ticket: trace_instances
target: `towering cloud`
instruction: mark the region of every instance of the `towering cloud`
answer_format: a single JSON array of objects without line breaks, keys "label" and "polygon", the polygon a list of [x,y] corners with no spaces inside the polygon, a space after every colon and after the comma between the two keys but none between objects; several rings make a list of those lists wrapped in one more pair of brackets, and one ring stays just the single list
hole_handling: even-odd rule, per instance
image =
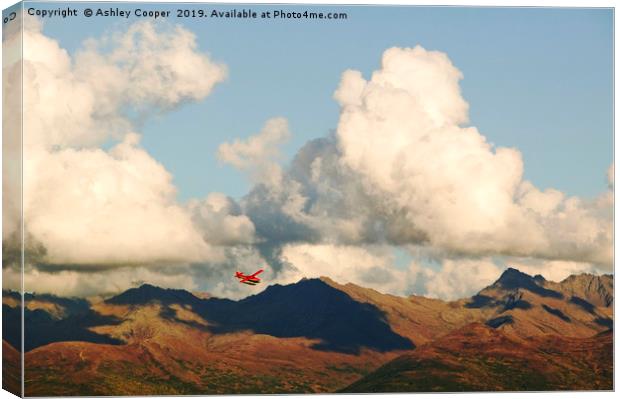
[{"label": "towering cloud", "polygon": [[[365,269],[364,265],[336,267],[329,273],[324,258],[340,264],[338,254],[364,252],[364,248],[397,245],[413,245],[431,250],[440,258],[446,256],[439,271],[427,270],[417,277],[413,271],[407,275],[410,287],[424,281],[429,294],[447,297],[450,290],[459,294],[478,289],[500,269],[488,256],[500,257],[504,263],[526,259],[536,263],[540,273],[558,276],[548,269],[576,265],[571,270],[609,270],[612,262],[611,192],[605,192],[593,200],[570,197],[555,189],[541,190],[522,178],[524,166],[518,149],[491,146],[475,127],[468,126],[468,105],[460,94],[459,81],[462,75],[445,54],[418,48],[391,48],[384,53],[381,66],[367,81],[359,71],[345,71],[334,96],[341,106],[340,119],[334,136],[309,141],[298,153],[276,185],[264,179],[242,200],[242,206],[255,225],[259,236],[276,247],[285,247],[278,258],[286,260],[286,266],[296,268],[307,276],[322,271],[338,279],[343,267],[351,280],[360,279]],[[448,283],[473,274],[481,278],[465,279],[460,288]],[[358,254],[351,262],[365,257]]]},{"label": "towering cloud", "polygon": [[455,253],[474,254],[493,253],[579,260],[611,264],[611,221],[598,215],[596,209],[576,198],[567,198],[556,190],[540,191],[522,179],[523,165],[520,153],[515,149],[494,147],[473,127],[463,126],[467,121],[467,105],[461,97],[458,82],[462,76],[445,54],[418,48],[391,48],[384,53],[381,68],[367,81],[356,71],[345,71],[335,96],[342,108],[337,134],[342,164],[356,172],[367,189],[396,211],[402,211],[410,229],[423,232],[429,244]]}]

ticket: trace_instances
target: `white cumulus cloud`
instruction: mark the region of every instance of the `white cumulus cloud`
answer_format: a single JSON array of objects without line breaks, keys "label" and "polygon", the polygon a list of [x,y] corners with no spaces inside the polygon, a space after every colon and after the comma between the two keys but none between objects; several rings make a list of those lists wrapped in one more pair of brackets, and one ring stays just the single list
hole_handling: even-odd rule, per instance
[{"label": "white cumulus cloud", "polygon": [[591,263],[553,260],[527,259],[511,259],[508,263],[510,266],[533,276],[538,274],[542,275],[545,279],[552,281],[559,282],[573,274],[592,273],[597,274],[601,272]]},{"label": "white cumulus cloud", "polygon": [[[177,202],[173,176],[140,145],[140,135],[135,133],[129,113],[146,114],[165,111],[188,101],[202,101],[226,75],[226,66],[212,60],[209,55],[199,50],[194,34],[179,26],[142,21],[98,39],[90,39],[72,56],[55,40],[45,36],[37,18],[25,17],[23,59],[16,58],[3,64],[3,80],[7,81],[23,67],[24,134],[23,199],[27,247],[40,248],[37,261],[46,264],[79,266],[86,270],[93,268],[187,263],[205,261],[222,261],[225,255],[221,247],[223,237],[226,244],[234,245],[237,237],[244,243],[249,242],[253,233],[251,222],[238,215],[229,215],[218,208],[216,217],[198,209],[213,202],[213,197],[194,203],[191,209]],[[3,95],[8,98],[19,98],[19,86],[5,84]],[[16,223],[5,223],[3,229],[6,238],[16,230]],[[7,194],[19,199],[19,186],[13,185]],[[107,150],[99,146],[107,139],[117,143]],[[4,128],[17,128],[19,121],[11,119]],[[215,223],[220,231],[219,238],[211,234]],[[17,108],[10,114],[19,115]]]},{"label": "white cumulus cloud", "polygon": [[474,127],[464,125],[467,121],[467,104],[461,96],[459,84],[462,75],[444,53],[417,48],[392,48],[385,51],[380,69],[374,72],[368,81],[357,71],[346,71],[334,96],[341,104],[341,114],[336,134],[343,164],[357,174],[366,188],[383,206],[402,213],[408,229],[424,235],[430,245],[456,253],[478,255],[495,253],[598,262],[611,265],[611,220],[601,216],[598,209],[577,198],[567,197],[556,190],[540,191],[523,179],[523,164],[520,152],[514,148],[495,147]]},{"label": "white cumulus cloud", "polygon": [[489,259],[447,259],[443,261],[441,269],[436,272],[431,272],[426,283],[427,296],[450,300],[454,300],[471,296],[483,288],[491,284],[499,278],[502,270]]},{"label": "white cumulus cloud", "polygon": [[231,198],[221,193],[212,193],[202,200],[190,200],[188,207],[191,213],[195,225],[199,227],[206,241],[213,244],[219,245],[250,244],[254,242],[255,238],[255,227],[249,218],[241,213],[241,209],[237,203]]},{"label": "white cumulus cloud", "polygon": [[402,295],[407,295],[411,293],[411,287],[415,282],[416,270],[401,270],[394,268],[394,257],[387,247],[366,247],[322,244],[318,245],[306,244],[290,244],[283,248],[282,257],[296,269],[297,273],[289,272],[287,279],[291,282],[303,277],[314,278],[325,276],[343,284],[350,282],[365,287],[373,288],[385,292]]},{"label": "white cumulus cloud", "polygon": [[290,133],[287,120],[285,118],[277,117],[268,120],[262,129],[258,134],[251,136],[244,140],[237,139],[231,143],[226,142],[220,145],[217,153],[218,157],[222,162],[227,163],[241,170],[249,172],[255,182],[260,183],[267,183],[271,185],[277,185],[280,181],[282,172],[280,167],[276,160],[282,155],[278,147],[289,139]]},{"label": "white cumulus cloud", "polygon": [[166,169],[139,146],[138,135],[128,133],[123,141],[108,151],[97,149],[65,149],[53,152],[42,151],[35,156],[33,152],[24,166],[24,211],[26,230],[46,248],[48,261],[55,263],[84,264],[133,264],[192,261],[218,256],[217,252],[204,240],[198,227],[193,224],[189,214],[182,206],[176,203],[176,189],[172,183],[172,177]]}]

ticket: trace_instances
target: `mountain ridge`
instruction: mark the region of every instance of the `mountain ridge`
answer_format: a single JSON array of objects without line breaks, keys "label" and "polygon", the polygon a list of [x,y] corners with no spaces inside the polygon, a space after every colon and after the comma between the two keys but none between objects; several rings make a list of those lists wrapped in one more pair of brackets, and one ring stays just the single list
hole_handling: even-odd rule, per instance
[{"label": "mountain ridge", "polygon": [[[531,281],[546,284],[555,284],[566,287],[573,286],[575,281],[579,282],[585,280],[592,281],[596,281],[600,284],[611,282],[611,287],[613,287],[613,274],[600,274],[586,273],[572,274],[558,282],[546,279],[540,274],[532,276],[517,269],[512,267],[507,267],[493,283],[486,287],[482,288],[479,292],[487,288],[500,284],[515,284],[515,282],[520,280],[522,284]],[[221,298],[214,296],[208,292],[195,293],[184,289],[167,288],[161,287],[148,283],[143,283],[136,287],[133,287],[103,299],[105,302],[114,303],[114,301],[126,300],[130,295],[130,293],[141,292],[148,290],[152,293],[165,293],[166,296],[178,296],[182,297],[189,295],[197,299],[216,299],[227,300],[227,298]],[[303,277],[297,282],[283,285],[278,283],[270,285],[266,288],[298,284],[303,281],[312,280],[319,280],[328,284],[332,284],[340,286],[360,286],[350,282],[344,283],[339,283],[327,276],[320,276],[311,278]],[[85,302],[84,298],[72,296],[66,297],[46,293],[40,294],[32,292],[25,292],[25,298],[27,301],[34,298],[54,298],[60,301],[68,300]],[[19,298],[19,292],[3,289],[3,296]],[[375,291],[382,295],[388,295],[396,297],[402,297],[402,296],[381,292],[371,288],[362,287],[366,289]],[[414,296],[440,300],[442,299],[426,297],[422,295],[412,294],[406,297]],[[259,294],[261,293],[248,295],[239,301]],[[471,297],[463,297],[452,301],[459,301]],[[609,306],[608,302],[605,306]]]},{"label": "mountain ridge", "polygon": [[[500,364],[527,365],[528,355],[533,359],[530,367],[546,377],[545,382],[531,387],[555,389],[586,372],[562,354],[562,345],[574,345],[578,348],[594,348],[597,358],[578,358],[596,369],[591,387],[605,387],[611,363],[605,354],[609,346],[613,317],[613,276],[584,275],[553,282],[512,269],[504,271],[495,282],[470,297],[450,302],[419,296],[400,297],[350,283],[342,284],[326,277],[301,280],[293,284],[268,286],[264,291],[236,301],[204,295],[197,296],[188,291],[143,284],[89,305],[87,312],[71,300],[35,294],[26,298],[27,370],[31,376],[45,376],[45,385],[30,385],[28,396],[52,392],[62,395],[102,394],[104,387],[108,394],[139,394],[331,392],[372,383],[378,389],[388,389],[372,377],[374,371],[403,356],[407,364],[418,362],[417,354],[422,354],[431,372],[441,365],[448,371],[457,363],[450,345],[462,345],[464,350],[479,346],[480,352],[471,374],[423,375],[404,370],[413,391],[433,390],[424,381],[437,381],[437,390],[455,390],[461,377],[476,381],[476,377],[490,373]],[[561,363],[558,369],[569,380],[557,380],[542,366],[556,355]],[[495,378],[501,386],[488,385],[489,389],[515,389],[528,378],[522,376],[516,379]],[[3,297],[4,316],[16,317],[18,309],[10,296]],[[538,352],[543,349],[558,354],[545,357]],[[481,389],[479,385],[461,384],[462,388]],[[506,360],[518,353],[519,364]],[[496,347],[496,338],[509,347]],[[67,374],[78,384],[67,384]],[[403,371],[389,366],[398,376]]]}]

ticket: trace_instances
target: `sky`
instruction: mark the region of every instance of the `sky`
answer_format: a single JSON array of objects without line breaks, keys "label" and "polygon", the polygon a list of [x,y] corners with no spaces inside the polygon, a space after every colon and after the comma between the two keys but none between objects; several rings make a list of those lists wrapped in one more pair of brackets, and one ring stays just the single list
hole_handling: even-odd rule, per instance
[{"label": "sky", "polygon": [[[25,167],[26,223],[32,244],[27,274],[33,290],[76,295],[114,292],[140,282],[200,290],[235,298],[252,293],[229,282],[233,270],[268,264],[267,281],[285,283],[304,277],[325,275],[401,295],[415,293],[449,299],[470,295],[492,281],[509,265],[556,280],[576,272],[611,272],[613,101],[613,11],[606,9],[400,7],[333,7],[349,16],[341,21],[176,19],[154,22],[147,18],[85,18],[82,9],[106,6],[85,3],[73,5],[81,16],[69,20],[47,18],[42,22],[27,18],[25,106],[40,111],[25,119],[26,149],[32,154]],[[166,9],[122,2],[120,9]],[[327,10],[329,6],[298,6],[304,10]],[[49,3],[28,3],[26,7],[53,8]],[[284,7],[250,6],[258,11]],[[14,232],[5,220],[5,236]],[[4,75],[14,66],[2,65]]]},{"label": "sky", "polygon": [[[212,191],[222,191],[238,199],[248,191],[250,184],[243,175],[219,163],[216,156],[218,144],[231,137],[244,137],[257,132],[265,119],[275,116],[288,117],[293,135],[285,147],[285,162],[309,139],[327,135],[337,124],[339,108],[332,96],[343,69],[354,68],[368,74],[378,66],[383,49],[393,46],[411,47],[418,45],[447,53],[464,75],[462,85],[463,95],[471,105],[470,120],[494,144],[518,147],[524,156],[526,177],[541,188],[556,188],[573,195],[595,196],[607,185],[603,172],[612,161],[612,11],[603,9],[462,8],[396,7],[336,7],[350,15],[346,22],[299,22],[229,21],[173,20],[196,34],[200,48],[228,65],[231,76],[204,101],[186,106],[159,119],[150,119],[144,126],[144,146],[173,173],[181,200],[202,196]],[[56,18],[44,23],[44,32],[55,38],[70,52],[74,52],[86,38],[95,37],[126,22],[104,19],[91,20],[83,17],[68,24]],[[183,140],[171,140],[170,130],[182,132]],[[197,168],[205,172],[200,180],[195,178]]]}]

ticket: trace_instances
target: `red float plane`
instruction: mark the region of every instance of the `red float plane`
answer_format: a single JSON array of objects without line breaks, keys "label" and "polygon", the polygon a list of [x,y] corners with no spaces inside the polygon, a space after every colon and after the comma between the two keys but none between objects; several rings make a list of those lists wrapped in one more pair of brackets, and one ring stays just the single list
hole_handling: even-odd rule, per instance
[{"label": "red float plane", "polygon": [[257,284],[261,281],[259,277],[258,279],[256,276],[264,271],[265,270],[261,269],[251,275],[246,275],[238,271],[236,272],[235,277],[239,279],[240,279],[239,283],[242,283],[250,285],[255,285]]}]

